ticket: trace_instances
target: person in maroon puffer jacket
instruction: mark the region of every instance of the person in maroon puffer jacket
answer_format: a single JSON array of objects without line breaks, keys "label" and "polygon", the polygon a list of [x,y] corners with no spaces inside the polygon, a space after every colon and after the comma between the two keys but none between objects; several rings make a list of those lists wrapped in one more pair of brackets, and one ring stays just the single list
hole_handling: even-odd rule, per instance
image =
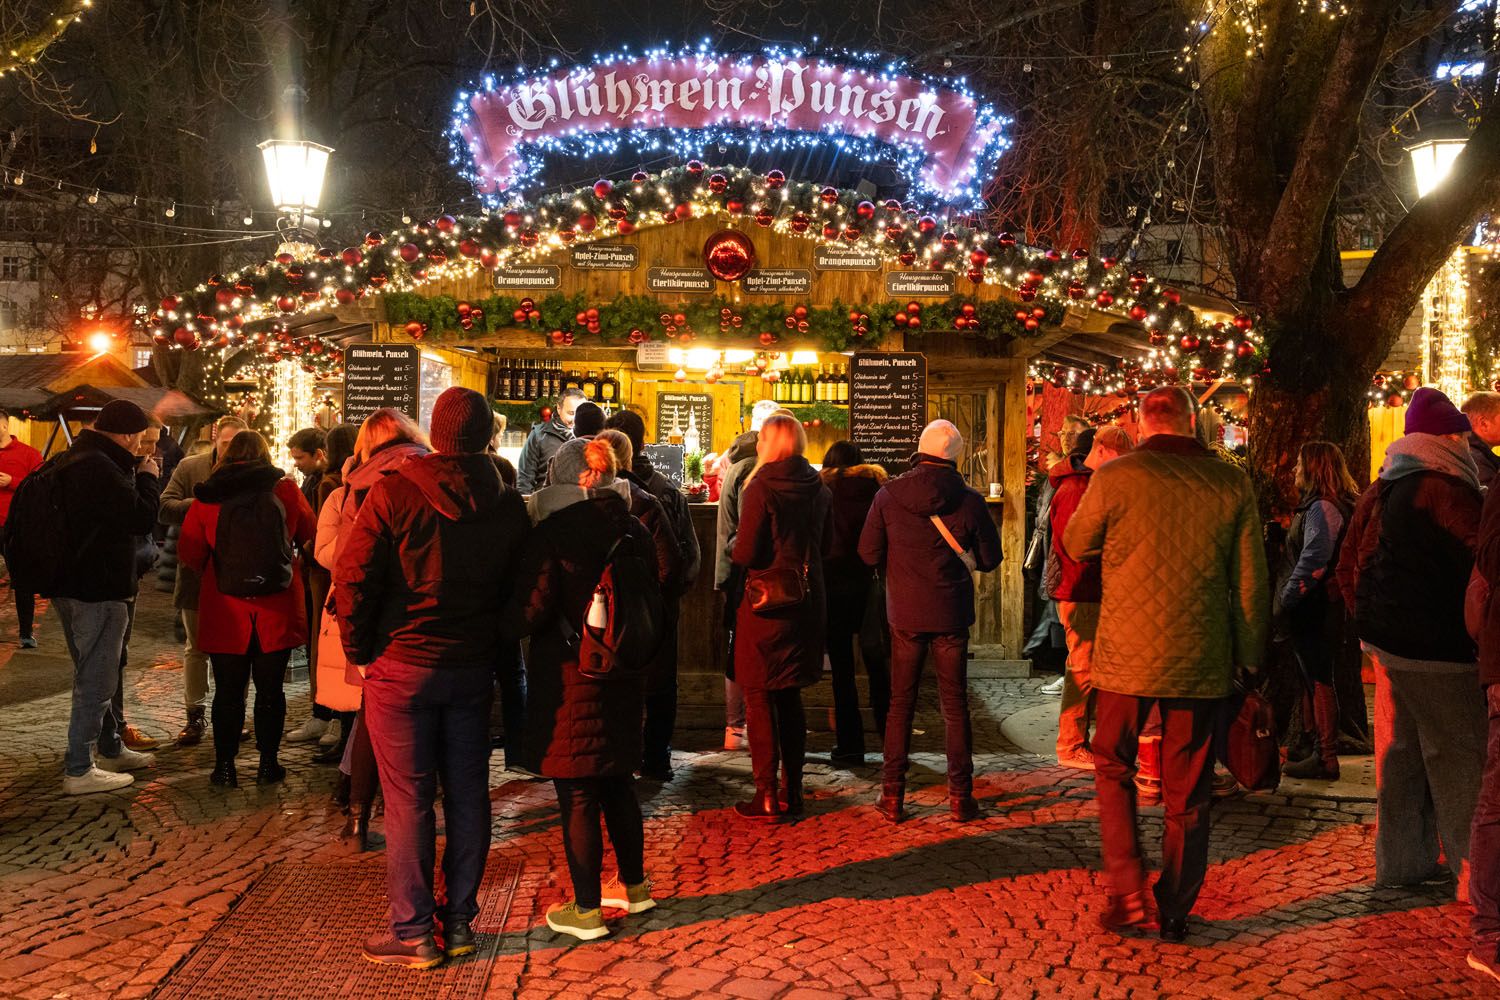
[{"label": "person in maroon puffer jacket", "polygon": [[1087,489],[1093,471],[1134,447],[1125,429],[1111,425],[1097,431],[1091,428],[1079,433],[1072,453],[1048,474],[1054,489],[1050,507],[1051,542],[1057,574],[1049,587],[1065,632],[1068,653],[1059,716],[1059,733],[1056,746],[1058,764],[1091,771],[1095,765],[1087,741],[1093,710],[1093,690],[1090,680],[1089,664],[1097,628],[1102,590],[1100,564],[1096,559],[1080,562],[1069,557],[1061,542],[1067,525]]}]

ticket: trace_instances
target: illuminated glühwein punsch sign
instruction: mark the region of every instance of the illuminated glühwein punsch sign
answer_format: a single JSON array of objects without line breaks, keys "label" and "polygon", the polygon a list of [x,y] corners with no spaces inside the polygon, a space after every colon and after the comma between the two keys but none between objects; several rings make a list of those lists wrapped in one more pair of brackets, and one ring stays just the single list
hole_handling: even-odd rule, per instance
[{"label": "illuminated gl\u00fchwein punsch sign", "polygon": [[776,51],[748,56],[695,51],[616,56],[586,65],[500,82],[490,78],[477,91],[461,93],[451,134],[478,193],[495,203],[506,193],[524,190],[539,172],[542,152],[578,154],[611,153],[624,146],[643,150],[667,148],[683,156],[698,155],[707,143],[734,143],[754,150],[828,144],[874,157],[895,153],[917,192],[945,202],[973,202],[1005,144],[1005,118],[952,81],[928,81],[899,71],[894,63],[879,67]]}]

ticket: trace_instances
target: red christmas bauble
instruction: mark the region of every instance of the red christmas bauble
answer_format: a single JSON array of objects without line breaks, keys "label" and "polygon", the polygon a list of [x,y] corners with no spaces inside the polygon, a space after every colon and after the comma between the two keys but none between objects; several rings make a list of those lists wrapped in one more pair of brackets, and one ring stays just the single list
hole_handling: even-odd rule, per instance
[{"label": "red christmas bauble", "polygon": [[341,252],[340,256],[343,263],[348,266],[356,266],[363,262],[363,254],[358,248],[352,247],[347,247]]},{"label": "red christmas bauble", "polygon": [[1110,307],[1114,302],[1114,295],[1107,290],[1101,290],[1097,295],[1095,299],[1096,303],[1099,307]]},{"label": "red christmas bauble", "polygon": [[1111,256],[1107,256],[1101,259],[1101,264],[1106,270],[1111,269],[1117,264],[1117,259]]},{"label": "red christmas bauble", "polygon": [[499,257],[496,252],[487,248],[480,250],[479,261],[482,267],[486,269],[492,270],[498,267],[499,263]]},{"label": "red christmas bauble", "polygon": [[592,232],[596,228],[597,222],[596,217],[590,213],[581,213],[576,221],[576,226],[579,231],[586,233]]},{"label": "red christmas bauble", "polygon": [[516,210],[512,209],[505,212],[502,217],[502,221],[505,226],[513,229],[519,227],[523,220],[522,214]]},{"label": "red christmas bauble", "polygon": [[728,178],[721,173],[714,173],[709,177],[708,186],[711,192],[718,194],[723,192],[727,189],[728,183]]},{"label": "red christmas bauble", "polygon": [[980,267],[971,267],[966,271],[966,276],[973,284],[981,284],[984,279],[984,270]]},{"label": "red christmas bauble", "polygon": [[775,333],[770,331],[764,331],[758,335],[759,342],[764,346],[769,346],[777,342],[777,337]]},{"label": "red christmas bauble", "polygon": [[277,253],[274,259],[279,264],[284,266],[292,264],[295,260],[295,256],[288,252]]},{"label": "red christmas bauble", "polygon": [[976,249],[970,252],[969,259],[971,264],[975,267],[982,267],[988,262],[989,256],[987,252],[981,249]]},{"label": "red christmas bauble", "polygon": [[564,226],[559,228],[556,232],[558,239],[565,244],[570,244],[576,239],[576,230],[568,226]]},{"label": "red christmas bauble", "polygon": [[823,226],[822,233],[824,239],[830,241],[836,241],[839,237],[839,229],[832,223],[827,223]]},{"label": "red christmas bauble", "polygon": [[1173,306],[1181,303],[1181,295],[1180,291],[1174,288],[1167,288],[1162,292],[1163,299]]},{"label": "red christmas bauble", "polygon": [[1011,232],[1002,232],[997,235],[996,240],[999,246],[1003,248],[1011,248],[1017,245],[1017,239]]},{"label": "red christmas bauble", "polygon": [[512,313],[513,322],[518,325],[525,323],[527,321],[528,315],[526,310],[518,308]]},{"label": "red christmas bauble", "polygon": [[404,329],[408,336],[415,340],[420,340],[424,336],[426,331],[422,323],[414,320],[406,323]]},{"label": "red christmas bauble", "polygon": [[638,185],[646,183],[650,176],[645,171],[637,171],[632,174],[631,181]]},{"label": "red christmas bauble", "polygon": [[1086,293],[1086,289],[1082,283],[1074,281],[1068,286],[1066,293],[1070,299],[1077,301],[1082,299]]},{"label": "red christmas bauble", "polygon": [[1236,356],[1242,359],[1248,359],[1254,357],[1256,353],[1256,346],[1251,342],[1247,340],[1239,343],[1235,349]]},{"label": "red christmas bauble", "polygon": [[1140,321],[1145,319],[1148,314],[1148,310],[1143,306],[1138,303],[1131,305],[1129,315],[1133,320]]},{"label": "red christmas bauble", "polygon": [[823,203],[827,205],[831,205],[838,201],[838,193],[837,189],[831,186],[826,186],[820,190],[820,197]]},{"label": "red christmas bauble", "polygon": [[632,328],[629,332],[628,338],[632,344],[640,344],[649,339],[647,334],[643,330],[636,328]]},{"label": "red christmas bauble", "polygon": [[705,169],[704,164],[700,161],[695,159],[689,161],[685,166],[686,171],[690,176],[695,177],[701,176]]},{"label": "red christmas bauble", "polygon": [[304,301],[310,302],[318,300],[321,294],[319,289],[309,288],[301,291],[301,296]]},{"label": "red christmas bauble", "polygon": [[861,200],[856,206],[855,210],[858,217],[865,220],[869,220],[873,218],[877,207],[872,202],[865,200]]},{"label": "red christmas bauble", "polygon": [[1201,347],[1201,339],[1194,332],[1188,332],[1182,336],[1179,343],[1182,350],[1186,352],[1195,352]]},{"label": "red christmas bauble", "polygon": [[560,345],[563,344],[566,336],[564,331],[560,329],[555,329],[550,332],[549,337],[552,343]]},{"label": "red christmas bauble", "polygon": [[602,178],[593,185],[593,192],[596,197],[601,200],[607,199],[612,192],[613,186],[611,182]]},{"label": "red christmas bauble", "polygon": [[796,233],[805,233],[810,226],[811,219],[803,212],[797,212],[790,220],[789,227]]},{"label": "red christmas bauble", "polygon": [[278,298],[277,303],[279,309],[283,312],[293,312],[296,308],[297,302],[296,298],[290,295],[283,295]]},{"label": "red christmas bauble", "polygon": [[676,218],[680,220],[686,220],[692,217],[692,207],[690,203],[684,202],[677,204],[672,211]]},{"label": "red christmas bauble", "polygon": [[935,229],[937,225],[936,219],[930,216],[924,216],[919,219],[917,224],[920,232],[924,234],[929,233]]},{"label": "red christmas bauble", "polygon": [[553,408],[549,405],[545,405],[540,408],[540,416],[543,423],[548,422],[552,419],[553,413]]},{"label": "red christmas bauble", "polygon": [[1088,259],[1090,255],[1088,250],[1084,248],[1075,248],[1071,254],[1073,260],[1078,261],[1083,261]]},{"label": "red christmas bauble", "polygon": [[462,256],[466,258],[473,259],[478,255],[480,248],[478,241],[472,238],[466,238],[459,243],[459,250]]},{"label": "red christmas bauble", "polygon": [[726,201],[726,210],[733,214],[742,214],[745,210],[746,204],[743,199],[735,198],[731,198]]},{"label": "red christmas bauble", "polygon": [[862,236],[862,229],[858,225],[850,224],[842,231],[842,238],[849,243],[854,243]]},{"label": "red christmas bauble", "polygon": [[1248,331],[1253,327],[1254,323],[1253,318],[1246,314],[1242,313],[1234,316],[1232,320],[1234,327],[1242,332]]},{"label": "red christmas bauble", "polygon": [[1403,379],[1403,387],[1408,391],[1414,391],[1421,385],[1420,378],[1414,374],[1407,374]]},{"label": "red christmas bauble", "polygon": [[446,252],[440,248],[432,248],[427,255],[427,259],[435,265],[440,265],[446,262],[447,258]]},{"label": "red christmas bauble", "polygon": [[1391,392],[1386,398],[1386,405],[1393,407],[1398,407],[1404,404],[1404,398],[1400,392]]},{"label": "red christmas bauble", "polygon": [[626,218],[628,211],[625,205],[618,203],[610,205],[607,210],[607,214],[611,220],[618,222]]},{"label": "red christmas bauble", "polygon": [[886,238],[893,242],[901,239],[905,233],[904,227],[896,223],[892,223],[886,226],[885,231]]},{"label": "red christmas bauble", "polygon": [[910,250],[903,250],[897,254],[898,262],[905,267],[909,267],[915,262],[916,256],[915,252]]},{"label": "red christmas bauble", "polygon": [[404,243],[399,249],[400,256],[403,261],[409,263],[415,262],[421,255],[421,250],[415,243]]},{"label": "red christmas bauble", "polygon": [[769,208],[763,208],[755,214],[754,219],[757,225],[764,227],[770,227],[774,221],[774,216]]},{"label": "red christmas bauble", "polygon": [[374,247],[383,244],[385,237],[380,231],[368,231],[364,239],[365,245],[370,247]]},{"label": "red christmas bauble", "polygon": [[767,173],[765,181],[768,188],[775,189],[782,187],[786,181],[786,175],[782,170],[774,169]]},{"label": "red christmas bauble", "polygon": [[370,273],[367,278],[368,281],[371,286],[377,288],[383,287],[388,281],[388,274],[383,271],[376,271]]},{"label": "red christmas bauble", "polygon": [[1148,337],[1149,343],[1153,346],[1165,346],[1168,342],[1168,335],[1163,331],[1159,329],[1152,329],[1149,333]]},{"label": "red christmas bauble", "polygon": [[446,214],[439,217],[436,221],[436,226],[441,232],[448,233],[452,233],[457,226],[457,221],[455,217]]},{"label": "red christmas bauble", "polygon": [[195,332],[185,327],[178,327],[173,334],[173,340],[182,347],[190,349],[195,348],[198,344],[198,336]]}]

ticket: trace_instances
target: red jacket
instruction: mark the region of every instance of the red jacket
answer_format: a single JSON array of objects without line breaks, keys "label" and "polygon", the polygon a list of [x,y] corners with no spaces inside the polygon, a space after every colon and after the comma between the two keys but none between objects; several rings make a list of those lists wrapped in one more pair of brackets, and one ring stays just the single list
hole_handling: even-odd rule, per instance
[{"label": "red jacket", "polygon": [[0,449],[0,472],[11,476],[11,481],[0,489],[0,526],[4,526],[14,495],[22,480],[42,464],[42,456],[36,449],[13,437],[10,444]]},{"label": "red jacket", "polygon": [[189,507],[178,543],[178,559],[202,575],[199,603],[198,647],[208,654],[241,654],[247,652],[253,632],[262,651],[288,650],[307,642],[308,632],[301,568],[294,565],[293,583],[283,592],[261,597],[242,598],[220,594],[210,560],[214,546],[221,500],[244,490],[265,488],[269,484],[286,510],[288,534],[298,551],[311,544],[316,531],[312,510],[297,484],[270,466],[248,466],[238,463],[219,469],[195,489],[196,501]]},{"label": "red jacket", "polygon": [[1087,490],[1092,471],[1080,461],[1075,464],[1071,458],[1056,464],[1048,475],[1054,491],[1050,506],[1051,545],[1060,577],[1050,585],[1050,595],[1056,601],[1098,603],[1102,600],[1101,563],[1095,559],[1083,562],[1071,559],[1062,544],[1065,529]]}]

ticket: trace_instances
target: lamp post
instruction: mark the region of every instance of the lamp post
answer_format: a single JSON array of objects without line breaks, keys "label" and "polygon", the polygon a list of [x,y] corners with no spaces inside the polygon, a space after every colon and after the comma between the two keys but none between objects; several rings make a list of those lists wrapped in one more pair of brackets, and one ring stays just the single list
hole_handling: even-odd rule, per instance
[{"label": "lamp post", "polygon": [[[1467,388],[1469,340],[1468,287],[1465,251],[1462,245],[1454,251],[1429,283],[1423,294],[1423,383],[1434,385],[1456,402],[1461,402]],[[1466,142],[1465,138],[1432,138],[1407,148],[1414,172],[1418,196],[1424,198],[1443,183]]]},{"label": "lamp post", "polygon": [[280,252],[289,252],[300,258],[309,255],[313,249],[306,230],[309,222],[315,226],[318,220],[311,215],[319,206],[327,167],[332,148],[306,140],[272,139],[258,144],[262,154],[273,204],[285,216],[277,222],[284,238]]}]

